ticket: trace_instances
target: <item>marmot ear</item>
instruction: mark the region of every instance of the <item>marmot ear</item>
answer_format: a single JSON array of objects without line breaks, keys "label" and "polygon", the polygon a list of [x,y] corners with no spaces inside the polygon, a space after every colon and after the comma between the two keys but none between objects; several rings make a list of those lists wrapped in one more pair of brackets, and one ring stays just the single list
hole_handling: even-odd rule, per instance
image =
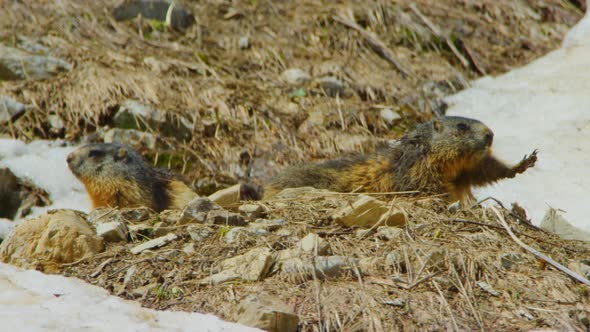
[{"label": "marmot ear", "polygon": [[124,148],[122,147],[118,149],[115,155],[115,161],[117,161],[125,159],[127,155],[127,150]]},{"label": "marmot ear", "polygon": [[434,130],[438,132],[442,131],[443,127],[443,125],[441,121],[437,119],[433,120],[433,126]]}]

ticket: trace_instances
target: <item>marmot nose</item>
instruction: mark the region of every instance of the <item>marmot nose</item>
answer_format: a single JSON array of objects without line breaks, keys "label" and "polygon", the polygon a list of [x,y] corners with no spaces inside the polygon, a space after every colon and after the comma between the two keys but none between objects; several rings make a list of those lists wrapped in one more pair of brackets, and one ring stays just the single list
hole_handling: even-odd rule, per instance
[{"label": "marmot nose", "polygon": [[72,153],[68,154],[68,155],[66,159],[66,160],[69,165],[72,161],[74,157],[73,154],[73,153]]},{"label": "marmot nose", "polygon": [[486,146],[491,146],[493,141],[493,133],[491,132],[489,132],[485,134],[484,139]]}]

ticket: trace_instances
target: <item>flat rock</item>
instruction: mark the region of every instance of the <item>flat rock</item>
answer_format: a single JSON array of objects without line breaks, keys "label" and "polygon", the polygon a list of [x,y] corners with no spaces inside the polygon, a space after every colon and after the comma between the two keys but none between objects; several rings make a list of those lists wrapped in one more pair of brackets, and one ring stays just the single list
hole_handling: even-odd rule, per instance
[{"label": "flat rock", "polygon": [[196,242],[202,242],[212,234],[211,228],[210,230],[209,226],[208,226],[196,224],[195,225],[191,225],[187,227],[187,231],[191,239]]},{"label": "flat rock", "polygon": [[274,297],[258,294],[252,295],[241,301],[238,310],[238,316],[236,320],[239,323],[247,326],[254,327],[271,332],[296,332],[299,321],[299,317],[294,313],[292,309],[283,302]]},{"label": "flat rock", "polygon": [[138,254],[146,250],[157,248],[161,247],[169,243],[177,238],[177,234],[171,233],[167,234],[167,235],[153,239],[149,241],[145,242],[130,249],[131,253],[136,254]]},{"label": "flat rock", "polygon": [[70,70],[71,66],[67,61],[50,56],[38,55],[34,55],[15,48],[0,45],[0,81],[5,80],[23,80],[28,79],[37,80],[49,78]]},{"label": "flat rock", "polygon": [[63,263],[70,263],[96,254],[104,250],[103,239],[95,234],[95,232],[84,218],[81,213],[71,210],[54,210],[35,218],[24,221],[18,225],[0,245],[0,261],[25,268],[39,269],[48,272],[57,272]]},{"label": "flat rock", "polygon": [[142,131],[153,129],[166,136],[170,136],[185,140],[191,136],[193,124],[187,119],[181,116],[174,117],[171,115],[135,100],[127,100],[121,103],[117,112],[113,118],[113,122],[115,127],[123,129],[134,129]]},{"label": "flat rock", "polygon": [[244,204],[239,206],[238,210],[242,213],[247,217],[253,219],[261,217],[264,213],[265,210],[264,207],[258,204]]},{"label": "flat rock", "polygon": [[284,82],[290,85],[297,86],[301,86],[311,81],[311,77],[308,73],[301,69],[297,68],[290,68],[281,73],[280,79]]},{"label": "flat rock", "polygon": [[395,208],[390,210],[389,204],[385,203],[367,195],[360,195],[356,201],[336,211],[332,216],[335,221],[347,227],[357,226],[362,227],[371,227],[377,223],[388,226],[400,226],[404,225],[406,221],[405,216],[402,212]]},{"label": "flat rock", "polygon": [[297,247],[300,251],[301,250],[306,253],[311,254],[324,255],[328,253],[330,249],[329,243],[314,233],[309,233],[302,239],[298,242]]},{"label": "flat rock", "polygon": [[218,284],[224,282],[237,280],[248,281],[255,281],[262,280],[268,273],[273,262],[273,256],[269,248],[255,248],[242,255],[236,256],[225,260],[221,262],[220,267],[221,271],[209,277],[205,278],[200,281],[201,284]]},{"label": "flat rock", "polygon": [[377,236],[387,240],[391,240],[396,239],[401,237],[403,233],[403,229],[402,228],[387,226],[381,226],[377,228]]},{"label": "flat rock", "polygon": [[120,220],[115,220],[117,221],[105,222],[97,224],[96,228],[96,232],[98,236],[102,237],[105,242],[114,242],[125,241],[127,240],[128,230],[126,224]]},{"label": "flat rock", "polygon": [[225,208],[231,207],[235,207],[239,205],[240,201],[241,184],[236,184],[236,185],[220,190],[210,195],[208,198],[215,203]]},{"label": "flat rock", "polygon": [[221,207],[213,202],[208,198],[203,197],[199,197],[190,201],[187,205],[183,210],[180,219],[178,220],[178,224],[184,224],[193,222],[200,223],[204,223],[207,221],[207,217],[210,211],[222,210]]},{"label": "flat rock", "polygon": [[257,219],[253,222],[249,223],[248,226],[249,227],[253,229],[263,229],[269,231],[274,231],[287,224],[285,220],[283,219],[264,219],[260,218],[262,219]]},{"label": "flat rock", "polygon": [[224,241],[230,244],[235,243],[239,241],[243,241],[254,237],[268,234],[268,231],[264,229],[255,229],[243,227],[232,227],[224,236]]},{"label": "flat rock", "polygon": [[112,128],[104,134],[103,142],[108,143],[120,143],[132,146],[136,149],[148,149],[152,150],[156,148],[157,138],[153,134],[133,129],[128,129]]},{"label": "flat rock", "polygon": [[9,122],[13,122],[21,116],[23,115],[27,108],[27,106],[15,100],[8,96],[0,95],[0,125]]},{"label": "flat rock", "polygon": [[390,125],[394,123],[396,121],[401,119],[401,117],[398,113],[394,111],[389,108],[385,108],[380,110],[380,116],[386,123]]},{"label": "flat rock", "polygon": [[358,260],[354,258],[342,256],[317,256],[312,258],[305,257],[301,258],[290,258],[282,262],[281,269],[282,272],[297,277],[310,278],[315,274],[319,279],[337,277],[357,266],[358,268]]}]

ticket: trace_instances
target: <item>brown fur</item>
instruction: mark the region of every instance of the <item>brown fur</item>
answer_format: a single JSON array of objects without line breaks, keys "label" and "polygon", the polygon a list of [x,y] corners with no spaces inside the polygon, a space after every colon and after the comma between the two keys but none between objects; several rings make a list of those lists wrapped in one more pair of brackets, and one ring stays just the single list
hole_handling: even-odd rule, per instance
[{"label": "brown fur", "polygon": [[90,144],[77,149],[68,156],[68,164],[73,173],[84,185],[92,202],[93,208],[104,207],[133,207],[146,206],[159,212],[165,209],[181,209],[191,200],[197,196],[179,177],[166,170],[158,169],[150,167],[137,152],[128,147],[117,144]]},{"label": "brown fur", "polygon": [[265,198],[271,197],[283,188],[302,186],[311,186],[341,192],[359,191],[368,192],[419,191],[424,194],[448,194],[447,198],[451,201],[459,200],[463,203],[472,203],[474,198],[470,188],[489,184],[504,178],[511,178],[533,166],[537,158],[535,151],[515,166],[508,166],[494,157],[491,152],[491,146],[493,135],[489,128],[477,120],[459,117],[443,117],[420,125],[400,139],[399,143],[369,156],[356,155],[320,163],[296,165],[288,168],[277,176],[266,188]]}]

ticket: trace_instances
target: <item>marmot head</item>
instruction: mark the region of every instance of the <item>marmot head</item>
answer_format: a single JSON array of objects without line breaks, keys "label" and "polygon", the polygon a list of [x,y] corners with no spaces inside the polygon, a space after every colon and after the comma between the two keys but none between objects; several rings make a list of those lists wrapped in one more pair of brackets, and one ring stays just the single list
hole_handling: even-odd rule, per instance
[{"label": "marmot head", "polygon": [[149,168],[141,156],[131,148],[121,144],[107,143],[92,143],[81,147],[70,153],[67,158],[68,166],[75,176],[84,182],[85,179],[112,178],[133,178],[143,170]]},{"label": "marmot head", "polygon": [[[408,135],[411,140],[413,138],[419,141],[428,141],[430,146],[430,151],[437,152],[446,153],[453,156],[471,156],[484,155],[488,153],[493,142],[493,132],[484,124],[477,120],[463,117],[449,116],[444,116],[419,125],[411,132]],[[431,137],[423,137],[427,135]]]}]

